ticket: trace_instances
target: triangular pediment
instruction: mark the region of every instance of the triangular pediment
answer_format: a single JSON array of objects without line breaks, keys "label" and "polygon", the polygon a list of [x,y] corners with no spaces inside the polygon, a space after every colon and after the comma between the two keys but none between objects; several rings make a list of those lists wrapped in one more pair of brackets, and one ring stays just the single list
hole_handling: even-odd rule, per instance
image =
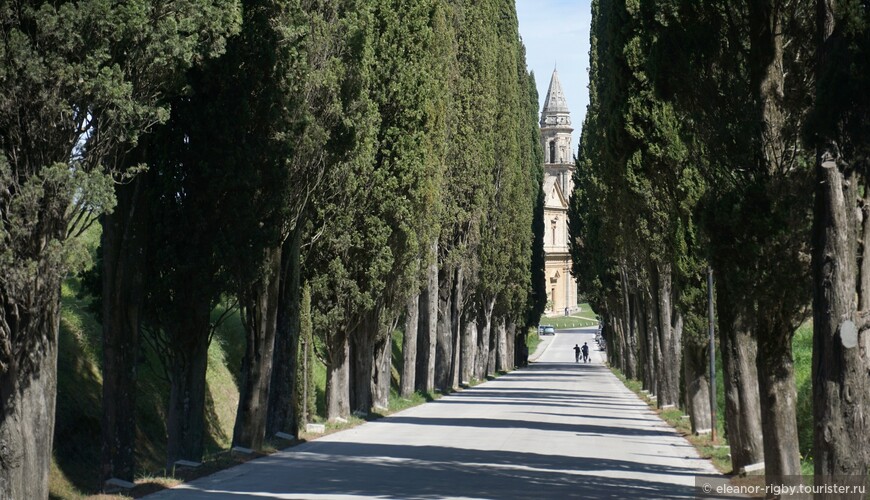
[{"label": "triangular pediment", "polygon": [[549,177],[544,181],[545,208],[568,209],[568,197],[563,193],[560,185],[555,177]]}]

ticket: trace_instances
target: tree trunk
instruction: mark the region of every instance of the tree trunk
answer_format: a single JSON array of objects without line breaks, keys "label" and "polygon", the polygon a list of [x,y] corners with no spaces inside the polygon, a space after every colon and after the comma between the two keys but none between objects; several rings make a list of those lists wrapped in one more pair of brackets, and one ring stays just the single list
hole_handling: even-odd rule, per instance
[{"label": "tree trunk", "polygon": [[[788,304],[778,297],[767,304],[755,304],[756,323],[758,343],[757,365],[762,416],[762,424],[766,474],[769,481],[778,482],[781,476],[800,474],[799,454],[796,421],[796,395],[791,348],[793,332]],[[784,111],[785,79],[783,60],[784,48],[784,20],[783,3],[770,0],[754,0],[749,3],[749,61],[751,91],[757,105],[755,118],[759,120],[756,156],[769,178],[766,187],[768,192],[783,170],[787,150],[793,146],[785,140],[783,132],[787,122]],[[780,268],[771,272],[792,273],[791,269],[780,263]]]},{"label": "tree trunk", "polygon": [[[685,381],[683,378],[683,361],[682,357],[683,351],[682,347],[683,343],[684,317],[681,311],[675,307],[672,312],[672,324],[671,328],[672,334],[672,342],[671,346],[675,351],[671,356],[672,363],[676,359],[676,365],[671,368],[674,373],[675,383],[677,387],[675,401],[675,405],[679,406],[679,402],[685,397]],[[675,295],[674,300],[677,300]]]},{"label": "tree trunk", "polygon": [[424,291],[420,298],[420,322],[421,340],[418,350],[418,356],[422,355],[423,359],[419,361],[421,370],[417,372],[417,389],[426,392],[432,392],[435,388],[435,369],[436,351],[438,346],[438,240],[436,237],[432,242],[429,252],[429,270]]},{"label": "tree trunk", "polygon": [[487,361],[487,371],[486,376],[488,377],[495,376],[498,371],[498,351],[499,347],[498,336],[498,328],[499,318],[495,316],[494,312],[490,322],[489,349],[489,358]]},{"label": "tree trunk", "polygon": [[638,340],[639,345],[637,371],[638,369],[638,378],[642,383],[643,390],[652,390],[654,383],[649,359],[651,359],[650,352],[648,310],[645,297],[639,290],[636,294],[636,302],[638,306],[636,311]]},{"label": "tree trunk", "polygon": [[637,352],[642,322],[638,298],[638,294],[632,292],[629,296],[629,323],[627,335],[626,358],[626,376],[630,379],[640,379]]},{"label": "tree trunk", "polygon": [[254,449],[261,449],[265,438],[273,357],[275,342],[281,266],[281,248],[275,247],[264,251],[264,274],[245,300],[245,310],[246,350],[243,358],[239,402],[233,436],[233,445]]},{"label": "tree trunk", "polygon": [[691,423],[693,434],[712,429],[709,384],[709,371],[708,350],[704,345],[693,338],[684,342],[683,364],[686,390],[686,404]]},{"label": "tree trunk", "polygon": [[516,337],[514,354],[515,358],[515,363],[517,367],[527,367],[529,362],[528,360],[529,356],[527,343],[527,339],[529,328],[527,325],[520,328],[520,329]]},{"label": "tree trunk", "polygon": [[272,372],[269,395],[269,402],[266,431],[266,435],[273,436],[280,431],[297,436],[299,427],[297,409],[294,403],[297,399],[296,390],[297,386],[296,377],[298,372],[301,292],[300,281],[300,262],[301,228],[297,227],[282,247],[279,301],[278,306],[275,345],[273,355]]},{"label": "tree trunk", "polygon": [[180,318],[180,324],[171,330],[172,353],[170,364],[171,383],[167,424],[168,443],[166,468],[170,471],[177,460],[188,460],[198,462],[202,459],[205,424],[206,376],[207,369],[210,326],[210,304],[200,296],[188,303],[179,302],[178,309],[185,311],[176,315]]},{"label": "tree trunk", "polygon": [[608,358],[610,366],[622,371],[622,353],[620,337],[621,337],[619,316],[616,314],[609,315],[607,320],[608,328],[608,344],[610,351],[610,355]]},{"label": "tree trunk", "polygon": [[476,361],[478,349],[477,328],[476,320],[473,316],[463,321],[464,325],[464,331],[462,339],[461,377],[460,381],[462,385],[468,385],[475,376]]},{"label": "tree trunk", "polygon": [[[60,312],[60,282],[48,280],[36,293],[42,293],[41,301],[46,307],[33,311],[21,310],[10,300],[18,295],[18,291],[5,288],[0,283],[0,339],[3,343],[0,359],[0,408],[2,415],[0,422],[0,499],[40,499],[49,497],[49,476],[55,416],[55,404],[57,389],[57,346]],[[26,354],[13,350],[20,345],[10,345],[13,339],[25,339],[33,341],[27,347]]]},{"label": "tree trunk", "polygon": [[631,369],[629,364],[630,348],[630,340],[632,324],[631,296],[629,290],[629,285],[627,269],[624,263],[620,263],[620,272],[621,308],[620,312],[622,317],[620,324],[621,329],[620,336],[620,342],[619,367],[621,372],[629,379],[634,378],[634,374],[630,373]]},{"label": "tree trunk", "polygon": [[609,340],[610,332],[610,314],[605,304],[605,306],[599,309],[598,313],[601,331],[601,335],[604,341],[608,346],[605,356],[609,365],[611,366],[615,366],[615,359],[613,355],[612,350],[609,346],[610,342]]},{"label": "tree trunk", "polygon": [[620,314],[614,321],[616,323],[615,327],[616,331],[615,333],[616,341],[619,345],[618,352],[618,366],[621,372],[625,375],[628,371],[628,367],[629,347],[627,339],[628,339],[628,323],[624,315]]},{"label": "tree trunk", "polygon": [[113,477],[133,482],[135,470],[134,458],[136,421],[135,416],[136,372],[138,363],[140,316],[143,298],[142,290],[143,282],[144,248],[147,226],[141,193],[147,176],[142,174],[129,183],[116,186],[117,205],[113,213],[103,215],[101,243],[102,255],[102,378],[102,426],[100,484]]},{"label": "tree trunk", "polygon": [[[857,198],[855,180],[844,177],[833,155],[829,152],[819,161],[814,228],[815,247],[813,257],[814,285],[814,308],[813,388],[815,432],[814,437],[815,474],[832,483],[835,476],[866,475],[870,464],[870,437],[870,423],[866,414],[870,401],[870,353],[870,336],[867,329],[867,309],[856,304],[856,288],[863,302],[868,292],[857,284],[855,256],[858,252],[857,234],[863,233],[862,256],[865,265],[868,260],[867,230],[859,231],[857,218],[851,202]],[[865,213],[864,224],[869,219]]]},{"label": "tree trunk", "polygon": [[[764,462],[762,438],[761,417],[758,378],[756,368],[757,346],[756,340],[750,333],[744,317],[738,312],[726,286],[718,286],[717,291],[717,304],[721,357],[722,355],[725,399],[725,415],[728,438],[731,447],[732,467],[735,472],[746,466]],[[719,279],[720,283],[724,284],[725,279]]]},{"label": "tree trunk", "polygon": [[656,354],[657,336],[657,316],[656,305],[657,303],[649,293],[644,293],[644,299],[645,325],[644,332],[645,336],[644,370],[645,375],[643,380],[644,384],[644,389],[648,390],[651,394],[655,395],[658,389],[657,384],[658,379]]},{"label": "tree trunk", "polygon": [[327,420],[331,422],[339,418],[347,418],[350,413],[350,369],[349,348],[347,336],[344,332],[338,332],[332,339],[327,366],[327,385],[326,389],[327,405]]},{"label": "tree trunk", "polygon": [[398,322],[398,317],[388,324],[381,324],[379,334],[373,345],[373,370],[370,377],[371,383],[372,401],[372,405],[375,410],[386,410],[389,406],[389,396],[392,378],[392,333],[395,329]]},{"label": "tree trunk", "polygon": [[372,393],[372,377],[375,361],[375,334],[371,333],[371,328],[376,328],[376,323],[368,318],[360,322],[360,326],[350,335],[350,406],[352,411],[368,413],[373,406]]},{"label": "tree trunk", "polygon": [[416,367],[415,387],[417,391],[428,392],[434,390],[435,350],[437,346],[437,293],[436,296],[436,313],[433,317],[429,313],[430,294],[428,288],[424,287],[420,294],[418,310],[419,315],[418,330],[418,344],[417,348],[418,356]]},{"label": "tree trunk", "polygon": [[451,326],[453,289],[453,273],[448,270],[444,270],[442,279],[439,279],[437,326],[437,345],[435,361],[435,386],[437,390],[445,391],[449,388],[451,375],[451,365],[453,358],[453,330]]},{"label": "tree trunk", "polygon": [[507,346],[507,331],[504,317],[500,317],[495,321],[496,329],[496,366],[495,368],[497,372],[504,372],[508,371]]},{"label": "tree trunk", "polygon": [[464,273],[462,265],[457,268],[453,289],[451,303],[451,308],[452,350],[453,358],[451,362],[450,379],[450,388],[454,389],[459,387],[460,375],[461,352],[464,333],[462,326],[464,295],[463,297]]},{"label": "tree trunk", "polygon": [[420,296],[420,319],[418,335],[418,368],[416,380],[417,389],[424,392],[432,392],[435,387],[435,370],[437,339],[438,297],[439,284],[438,279],[438,244],[436,238],[430,246],[430,250],[427,282]]},{"label": "tree trunk", "polygon": [[400,396],[407,399],[414,392],[415,386],[415,377],[417,369],[418,327],[420,319],[419,308],[421,293],[416,293],[409,298],[406,306],[405,317],[405,325],[403,335],[403,366],[400,383]]},{"label": "tree trunk", "polygon": [[679,401],[681,355],[679,343],[674,326],[673,310],[671,300],[673,292],[670,266],[666,264],[655,265],[654,273],[658,287],[658,301],[657,308],[659,315],[658,327],[659,331],[659,344],[658,349],[660,356],[657,371],[660,375],[657,396],[657,403],[660,408],[665,408],[677,405]]},{"label": "tree trunk", "polygon": [[800,456],[797,431],[796,408],[796,391],[793,362],[791,352],[792,330],[786,325],[768,325],[761,326],[759,334],[757,363],[761,409],[761,415],[766,475],[777,482],[779,477],[790,475],[800,475]]},{"label": "tree trunk", "polygon": [[[316,386],[313,373],[315,362],[313,327],[311,317],[311,293],[310,288],[306,282],[302,290],[302,295],[300,303],[299,348],[297,365],[296,386],[294,393],[297,420],[301,420],[303,424],[311,421],[316,409]],[[298,437],[298,428],[293,430],[293,435]]]},{"label": "tree trunk", "polygon": [[608,320],[610,324],[610,331],[609,346],[611,351],[610,364],[624,373],[624,359],[623,352],[624,348],[622,324],[619,312],[621,307],[618,299],[612,295],[605,301],[608,311],[613,311]]},{"label": "tree trunk", "polygon": [[491,347],[492,315],[495,304],[495,297],[485,299],[480,316],[480,323],[481,323],[478,340],[478,349],[476,374],[475,375],[478,380],[485,380],[487,375],[491,373],[490,361]]},{"label": "tree trunk", "polygon": [[[846,476],[866,479],[870,465],[870,418],[867,414],[870,403],[870,336],[867,323],[870,307],[870,194],[866,185],[858,185],[857,179],[836,143],[830,141],[820,148],[816,166],[815,201],[813,228],[814,337],[813,348],[813,407],[815,427],[813,449],[816,484],[831,484]],[[819,0],[817,4],[819,33],[821,37],[820,64],[821,71],[832,71],[831,64],[837,64],[829,52],[843,43],[835,32],[837,3]],[[861,218],[854,209],[854,203],[864,190]],[[838,495],[817,495],[816,499],[835,499]]]},{"label": "tree trunk", "polygon": [[389,394],[391,378],[391,342],[389,337],[381,337],[375,342],[373,352],[374,356],[373,371],[371,379],[372,391],[372,408],[379,411],[388,409],[389,405]]},{"label": "tree trunk", "polygon": [[505,341],[506,339],[505,355],[507,360],[506,364],[508,372],[516,367],[515,354],[516,332],[517,328],[515,323],[512,321],[508,321],[506,329],[506,334]]}]

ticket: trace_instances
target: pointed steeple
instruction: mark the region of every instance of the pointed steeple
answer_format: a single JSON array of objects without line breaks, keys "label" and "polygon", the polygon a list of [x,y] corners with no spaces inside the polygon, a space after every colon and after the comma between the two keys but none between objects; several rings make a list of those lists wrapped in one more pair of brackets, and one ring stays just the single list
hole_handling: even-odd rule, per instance
[{"label": "pointed steeple", "polygon": [[574,130],[571,126],[571,118],[564,92],[558,77],[558,72],[554,69],[541,116],[540,125],[542,146],[545,152],[547,165],[557,165],[560,170],[558,174],[562,176],[563,192],[568,192],[563,166],[572,163],[572,157],[571,134]]},{"label": "pointed steeple", "polygon": [[561,84],[558,77],[558,73],[556,69],[554,69],[544,105],[543,114],[570,113]]}]

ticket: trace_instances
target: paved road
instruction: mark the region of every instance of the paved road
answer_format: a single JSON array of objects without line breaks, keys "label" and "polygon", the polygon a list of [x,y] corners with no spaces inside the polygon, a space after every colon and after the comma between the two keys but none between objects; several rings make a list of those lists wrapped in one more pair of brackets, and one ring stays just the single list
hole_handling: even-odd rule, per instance
[{"label": "paved road", "polygon": [[149,497],[155,500],[182,499],[311,499],[388,498],[411,499],[454,498],[578,498],[601,499],[630,498],[695,498],[694,481],[697,474],[716,474],[709,462],[698,458],[693,448],[655,415],[602,365],[602,353],[594,352],[591,364],[574,364],[573,344],[592,343],[594,328],[560,331],[534,365],[454,395],[283,451]]}]

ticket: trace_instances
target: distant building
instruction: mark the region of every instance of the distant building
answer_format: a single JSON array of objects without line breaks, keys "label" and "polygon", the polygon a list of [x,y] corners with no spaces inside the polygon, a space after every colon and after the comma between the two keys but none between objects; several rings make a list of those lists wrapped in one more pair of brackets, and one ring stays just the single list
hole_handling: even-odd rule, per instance
[{"label": "distant building", "polygon": [[541,140],[545,155],[543,188],[545,199],[544,215],[545,231],[544,243],[548,306],[547,314],[565,314],[566,308],[570,312],[576,311],[578,304],[578,289],[576,281],[570,273],[571,261],[568,244],[568,200],[573,190],[573,173],[575,168],[572,151],[572,131],[570,113],[557,73],[554,69],[541,116]]}]

